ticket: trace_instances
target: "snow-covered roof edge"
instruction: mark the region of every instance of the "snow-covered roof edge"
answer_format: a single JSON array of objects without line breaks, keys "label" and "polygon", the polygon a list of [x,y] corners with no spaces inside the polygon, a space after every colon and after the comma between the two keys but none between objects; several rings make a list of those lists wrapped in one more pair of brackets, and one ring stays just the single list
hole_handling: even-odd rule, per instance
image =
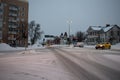
[{"label": "snow-covered roof edge", "polygon": [[116,27],[120,29],[120,27],[117,25],[111,25],[113,26],[106,27],[103,29],[105,33],[106,32],[107,32],[113,28]]},{"label": "snow-covered roof edge", "polygon": [[120,27],[117,25],[113,25],[106,27],[107,26],[100,27],[102,26],[89,26],[89,27],[87,31],[88,33],[88,30],[95,30],[97,31],[104,30],[104,32],[106,32],[113,28],[114,27],[118,27],[120,30]]}]

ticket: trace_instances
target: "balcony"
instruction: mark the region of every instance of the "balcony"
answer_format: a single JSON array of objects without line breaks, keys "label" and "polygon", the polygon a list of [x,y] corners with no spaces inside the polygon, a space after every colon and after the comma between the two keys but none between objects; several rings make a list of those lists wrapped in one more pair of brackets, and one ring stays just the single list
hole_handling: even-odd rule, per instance
[{"label": "balcony", "polygon": [[14,31],[10,31],[7,33],[12,34],[16,34],[18,33]]},{"label": "balcony", "polygon": [[9,25],[9,28],[17,28],[17,26],[15,25]]},{"label": "balcony", "polygon": [[13,19],[9,19],[9,22],[17,22],[17,20]]},{"label": "balcony", "polygon": [[16,40],[16,38],[10,37],[8,37],[8,40]]},{"label": "balcony", "polygon": [[0,9],[3,9],[3,6],[1,4]]},{"label": "balcony", "polygon": [[9,7],[9,10],[18,11],[18,8],[14,7]]},{"label": "balcony", "polygon": [[0,12],[0,15],[3,15],[3,12]]},{"label": "balcony", "polygon": [[18,15],[14,13],[9,13],[9,16],[12,16],[17,17]]},{"label": "balcony", "polygon": [[3,14],[3,10],[0,8],[0,14],[2,15]]}]

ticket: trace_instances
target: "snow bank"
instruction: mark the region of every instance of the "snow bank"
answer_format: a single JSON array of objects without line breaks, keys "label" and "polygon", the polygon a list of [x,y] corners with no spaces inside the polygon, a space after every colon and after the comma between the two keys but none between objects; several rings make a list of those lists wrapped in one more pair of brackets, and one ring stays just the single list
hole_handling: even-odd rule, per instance
[{"label": "snow bank", "polygon": [[[115,45],[112,45],[111,48],[112,49],[120,50],[120,43],[119,43]],[[84,45],[85,48],[95,48],[95,45]]]},{"label": "snow bank", "polygon": [[113,46],[110,48],[115,49],[119,49],[120,51],[120,43],[119,43],[115,45],[111,45]]},{"label": "snow bank", "polygon": [[2,43],[0,45],[0,51],[5,51],[10,50],[14,50],[14,48],[10,47],[8,44]]},{"label": "snow bank", "polygon": [[84,45],[85,48],[95,48],[95,45]]},{"label": "snow bank", "polygon": [[[0,43],[0,51],[12,51],[21,50],[25,50],[25,47],[12,47],[5,43]],[[41,45],[35,44],[32,46],[30,46],[26,49],[34,49],[43,48]]]},{"label": "snow bank", "polygon": [[42,45],[38,44],[36,44],[28,46],[28,49],[31,49],[42,48]]}]

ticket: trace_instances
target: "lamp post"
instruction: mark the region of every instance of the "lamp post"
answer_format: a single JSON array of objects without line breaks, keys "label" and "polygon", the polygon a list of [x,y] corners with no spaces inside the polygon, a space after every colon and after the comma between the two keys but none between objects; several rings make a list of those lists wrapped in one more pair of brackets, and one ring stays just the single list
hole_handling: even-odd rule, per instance
[{"label": "lamp post", "polygon": [[68,25],[68,33],[70,39],[70,26],[72,22],[72,20],[69,20],[67,21]]},{"label": "lamp post", "polygon": [[69,34],[68,39],[68,43],[70,47],[70,39],[71,41],[70,36],[70,26],[72,22],[72,20],[69,20],[67,21],[68,25],[68,36]]}]

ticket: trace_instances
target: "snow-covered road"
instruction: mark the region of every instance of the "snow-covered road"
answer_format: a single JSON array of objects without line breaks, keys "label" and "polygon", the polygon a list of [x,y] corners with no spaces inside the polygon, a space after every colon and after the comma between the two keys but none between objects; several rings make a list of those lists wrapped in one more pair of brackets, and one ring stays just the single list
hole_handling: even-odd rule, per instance
[{"label": "snow-covered road", "polygon": [[99,50],[83,48],[79,48],[63,47],[58,48],[58,47],[56,48],[48,48],[33,50],[29,50],[25,52],[24,51],[11,53],[9,55],[8,51],[7,54],[1,53],[0,58],[0,80],[120,80],[120,53],[117,51],[103,50]]},{"label": "snow-covered road", "polygon": [[[54,50],[58,52],[54,52],[57,53],[58,57],[64,62],[64,64],[68,65],[68,67],[72,72],[78,76],[80,80],[114,80],[112,79],[117,80],[119,80],[120,78],[120,67],[119,69],[120,65],[120,53],[118,52],[106,50],[93,50],[80,48],[78,49],[56,49]],[[114,59],[111,57],[114,56]],[[115,56],[117,57],[115,60]]]}]

